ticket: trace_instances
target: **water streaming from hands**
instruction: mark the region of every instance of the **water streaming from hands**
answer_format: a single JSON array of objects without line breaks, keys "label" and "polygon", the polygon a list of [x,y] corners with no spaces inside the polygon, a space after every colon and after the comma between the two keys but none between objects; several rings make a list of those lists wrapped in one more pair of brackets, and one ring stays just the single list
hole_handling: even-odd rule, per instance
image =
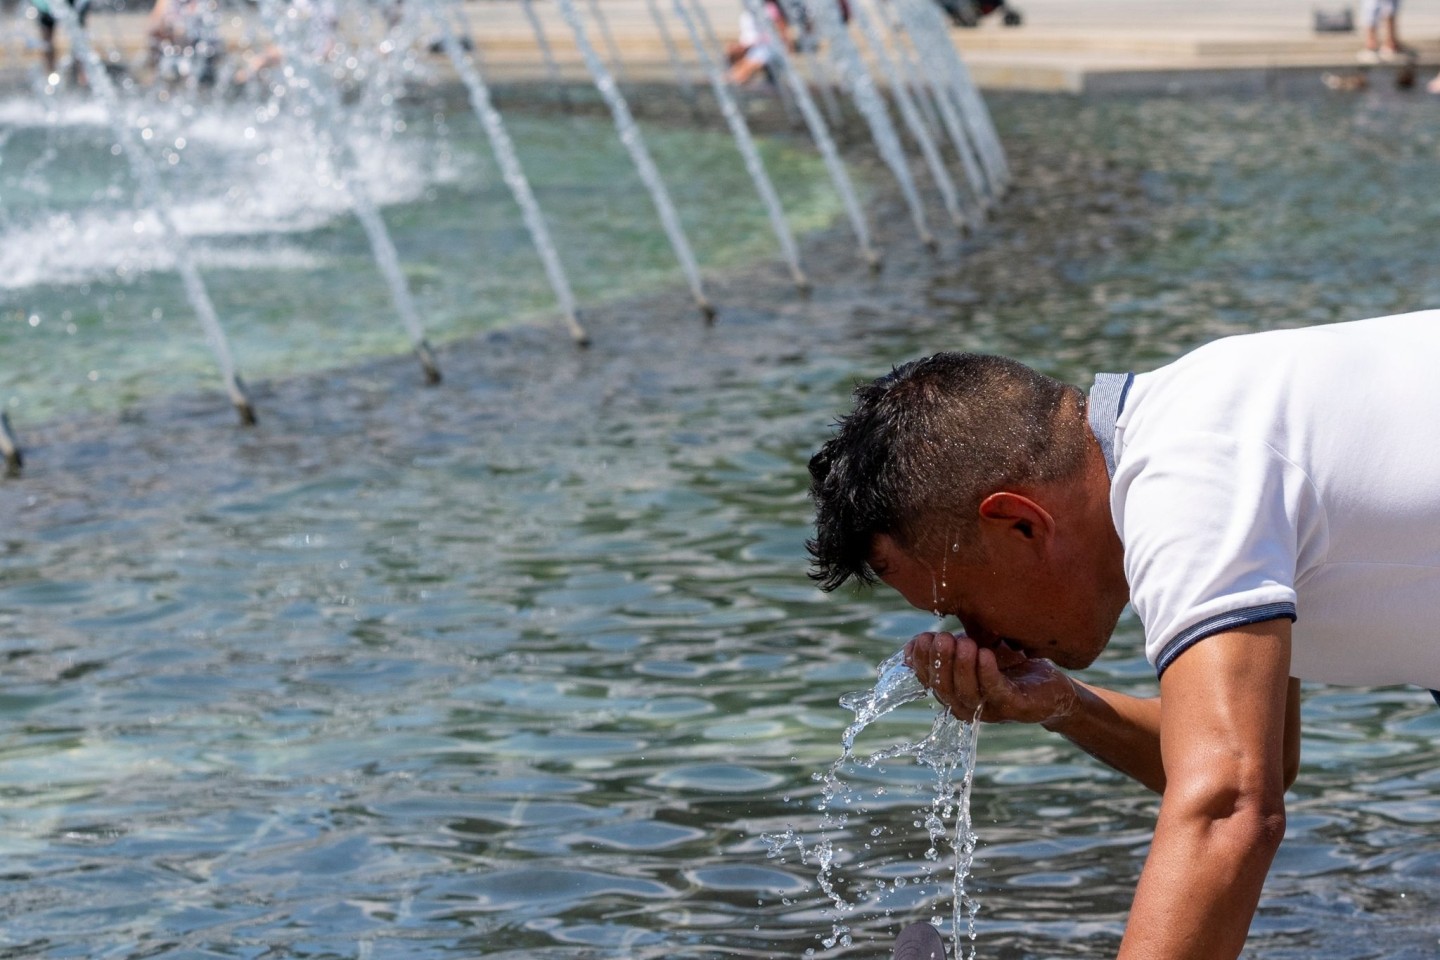
[{"label": "water streaming from hands", "polygon": [[[927,735],[917,740],[906,740],[867,755],[856,755],[856,742],[864,730],[894,710],[925,697],[926,693],[901,651],[881,662],[874,687],[844,695],[839,703],[855,715],[841,737],[841,754],[824,773],[813,774],[820,784],[818,835],[812,840],[792,828],[781,834],[762,836],[771,859],[781,859],[792,846],[803,862],[817,868],[816,882],[830,902],[831,933],[820,941],[824,948],[853,945],[851,917],[865,908],[893,909],[882,905],[885,898],[916,882],[900,874],[889,883],[877,879],[867,893],[862,882],[845,875],[852,851],[841,845],[847,835],[860,836],[859,825],[851,820],[869,813],[869,804],[883,800],[889,789],[885,786],[867,788],[845,777],[846,768],[855,766],[883,773],[885,761],[908,757],[933,772],[933,794],[913,824],[924,830],[928,845],[922,854],[922,882],[940,867],[943,849],[947,842],[954,856],[949,888],[949,919],[956,960],[966,957],[961,940],[962,928],[969,943],[969,960],[975,960],[976,920],[980,904],[967,886],[976,844],[970,809],[979,728],[978,715],[968,722],[939,707]],[[889,828],[877,823],[864,832],[871,837],[881,837]],[[930,921],[940,927],[943,918],[935,913]],[[850,869],[858,871],[865,863],[857,862]],[[862,851],[872,848],[869,843],[861,842]]]}]

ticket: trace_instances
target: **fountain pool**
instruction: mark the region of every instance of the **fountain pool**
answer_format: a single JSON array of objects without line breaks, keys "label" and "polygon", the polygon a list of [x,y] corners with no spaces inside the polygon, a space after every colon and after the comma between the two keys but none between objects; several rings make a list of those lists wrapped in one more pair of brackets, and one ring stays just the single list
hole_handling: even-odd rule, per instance
[{"label": "fountain pool", "polygon": [[[849,718],[836,699],[873,681],[874,665],[932,620],[881,594],[823,597],[804,580],[805,462],[855,381],[920,353],[948,347],[1003,352],[1078,383],[1096,369],[1149,368],[1224,332],[1399,312],[1439,303],[1440,129],[1433,104],[1383,95],[1369,100],[992,99],[1015,185],[1002,218],[932,259],[915,241],[904,203],[868,174],[885,272],[863,271],[816,160],[776,134],[760,141],[797,230],[815,293],[801,300],[774,255],[764,213],[724,202],[745,178],[731,151],[720,164],[705,133],[672,129],[650,139],[687,172],[672,181],[721,313],[713,328],[699,324],[644,197],[616,187],[607,164],[623,162],[603,119],[506,114],[543,201],[571,205],[557,236],[585,293],[594,347],[579,353],[556,328],[545,281],[464,109],[407,116],[419,136],[365,153],[391,173],[385,210],[442,353],[446,384],[423,390],[369,263],[362,235],[322,205],[269,206],[261,183],[237,215],[294,218],[262,243],[216,214],[196,246],[263,411],[259,429],[240,430],[215,396],[207,359],[180,310],[178,283],[107,186],[124,178],[85,122],[8,121],[2,182],[49,184],[39,207],[95,210],[73,237],[31,227],[44,211],[7,205],[0,226],[0,383],[31,447],[25,475],[0,484],[0,850],[0,948],[12,957],[463,957],[558,958],[873,957],[946,883],[920,876],[926,836],[907,797],[850,820],[839,867],[854,884],[908,879],[896,913],[852,917],[853,946],[821,949],[832,927],[811,866],[767,858],[762,835],[815,829],[820,785]],[[1289,825],[1246,955],[1263,960],[1433,957],[1440,941],[1440,712],[1422,690],[1306,690],[1306,746]],[[973,799],[980,958],[1113,956],[1156,808],[1155,799],[1037,730],[991,726],[981,736]],[[1129,620],[1093,675],[1125,690],[1153,686]],[[928,730],[930,708],[916,703],[872,726],[862,750]],[[547,169],[544,145],[593,137],[597,145]],[[893,766],[894,792],[930,782],[929,771]],[[228,196],[222,150],[199,181]],[[492,204],[483,231],[464,206]],[[209,152],[203,124],[184,151]]]}]

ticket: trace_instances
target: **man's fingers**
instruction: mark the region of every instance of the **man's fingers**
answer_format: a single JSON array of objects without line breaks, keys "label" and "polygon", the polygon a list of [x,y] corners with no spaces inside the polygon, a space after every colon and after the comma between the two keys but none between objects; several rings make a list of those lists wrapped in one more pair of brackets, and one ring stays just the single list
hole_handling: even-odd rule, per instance
[{"label": "man's fingers", "polygon": [[973,713],[981,698],[976,671],[976,658],[979,648],[967,638],[951,638],[949,643],[944,645],[940,652],[941,668],[936,690],[942,700],[958,715],[968,712]]},{"label": "man's fingers", "polygon": [[924,685],[929,686],[932,678],[933,643],[934,639],[934,633],[923,633],[915,635],[906,645],[905,650],[907,663]]},{"label": "man's fingers", "polygon": [[[1004,690],[1004,682],[993,651],[981,648],[970,637],[944,632],[928,632],[915,635],[905,646],[906,660],[922,684],[927,688],[958,717],[968,720],[972,718],[985,696],[986,689]],[[982,663],[986,665],[983,675],[981,669]]]},{"label": "man's fingers", "polygon": [[992,649],[979,649],[977,656],[976,674],[982,703],[987,707],[986,714],[993,714],[1002,711],[1008,706],[1012,690],[1009,683],[1000,670],[996,654]]}]

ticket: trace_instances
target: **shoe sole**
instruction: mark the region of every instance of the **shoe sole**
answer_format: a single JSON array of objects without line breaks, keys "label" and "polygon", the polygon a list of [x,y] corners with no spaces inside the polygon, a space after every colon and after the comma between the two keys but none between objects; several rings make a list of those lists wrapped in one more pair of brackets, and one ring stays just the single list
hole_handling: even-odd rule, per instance
[{"label": "shoe sole", "polygon": [[896,940],[892,956],[893,960],[947,960],[944,941],[937,929],[929,923],[920,922],[911,925],[902,930]]}]

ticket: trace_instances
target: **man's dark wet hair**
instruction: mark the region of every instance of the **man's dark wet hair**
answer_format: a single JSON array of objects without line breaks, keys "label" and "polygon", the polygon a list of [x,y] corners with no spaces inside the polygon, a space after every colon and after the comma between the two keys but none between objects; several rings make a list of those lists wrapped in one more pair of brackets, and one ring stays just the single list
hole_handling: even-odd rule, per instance
[{"label": "man's dark wet hair", "polygon": [[816,507],[816,537],[806,543],[813,560],[811,577],[829,592],[851,579],[872,584],[876,578],[869,564],[875,536],[887,533],[905,550],[953,549],[973,542],[979,504],[994,491],[1060,480],[1081,471],[1086,458],[1085,399],[1080,390],[1040,374],[1018,362],[1003,357],[962,353],[940,353],[896,367],[889,375],[856,387],[854,411],[837,421],[838,431],[810,460],[811,495]]}]

